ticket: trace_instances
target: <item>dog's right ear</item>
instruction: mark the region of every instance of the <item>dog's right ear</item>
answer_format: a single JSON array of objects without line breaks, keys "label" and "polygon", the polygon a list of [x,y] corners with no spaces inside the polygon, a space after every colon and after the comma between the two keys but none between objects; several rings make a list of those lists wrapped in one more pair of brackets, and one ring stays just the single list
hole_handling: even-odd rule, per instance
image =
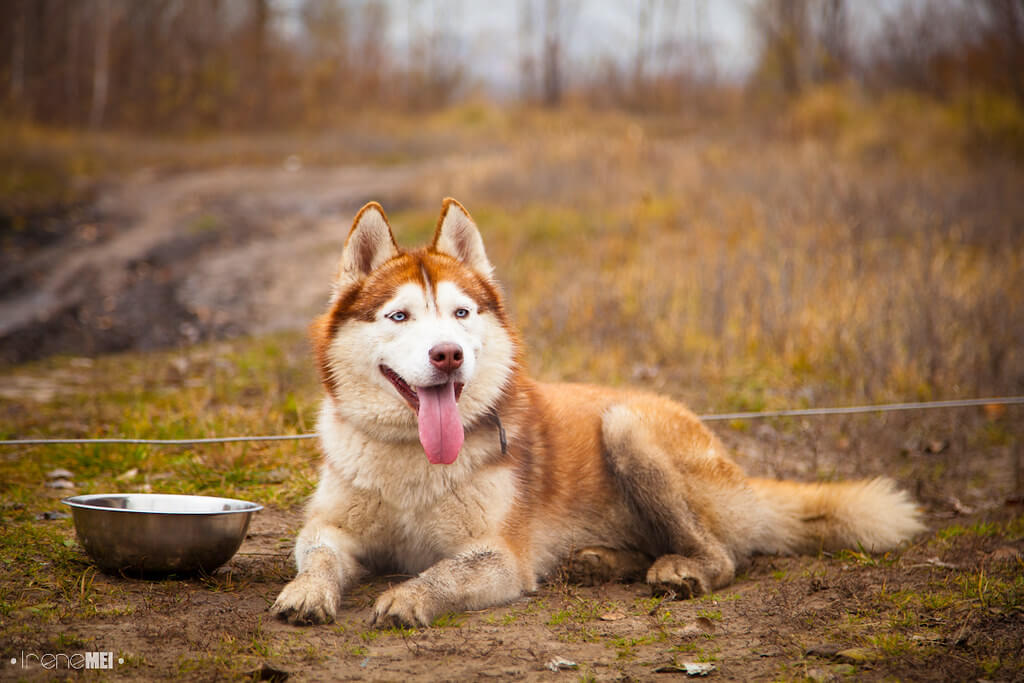
[{"label": "dog's right ear", "polygon": [[356,216],[344,246],[338,278],[337,286],[339,290],[362,279],[383,263],[400,253],[389,224],[381,206],[376,202],[370,202],[361,209]]}]

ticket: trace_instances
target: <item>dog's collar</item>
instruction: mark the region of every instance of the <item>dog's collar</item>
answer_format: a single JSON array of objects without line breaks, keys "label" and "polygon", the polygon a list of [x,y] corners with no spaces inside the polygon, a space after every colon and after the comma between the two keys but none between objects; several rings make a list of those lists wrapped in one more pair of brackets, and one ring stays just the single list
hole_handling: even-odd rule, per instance
[{"label": "dog's collar", "polygon": [[503,455],[507,454],[507,449],[508,449],[506,432],[500,420],[497,410],[493,409],[490,414],[491,419],[495,424],[498,430],[501,449]]}]

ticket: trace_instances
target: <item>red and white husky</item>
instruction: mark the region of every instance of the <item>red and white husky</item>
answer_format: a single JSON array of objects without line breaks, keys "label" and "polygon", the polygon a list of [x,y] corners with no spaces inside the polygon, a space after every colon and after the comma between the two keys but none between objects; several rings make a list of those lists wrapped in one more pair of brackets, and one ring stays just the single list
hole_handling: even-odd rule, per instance
[{"label": "red and white husky", "polygon": [[912,499],[886,479],[834,484],[804,484],[747,478],[708,429],[681,404],[650,394],[582,385],[537,383],[524,374],[520,342],[505,309],[476,225],[459,202],[446,198],[431,246],[410,251],[398,247],[380,205],[371,202],[358,213],[346,242],[328,311],[312,324],[315,353],[326,394],[318,427],[325,456],[320,480],[295,548],[298,576],[282,590],[271,611],[292,623],[323,623],[335,618],[342,595],[366,572],[391,571],[416,575],[379,596],[373,618],[379,624],[428,625],[442,613],[497,605],[515,599],[560,566],[586,581],[638,576],[659,590],[690,598],[727,585],[753,553],[785,553],[858,546],[873,550],[890,549],[922,529]]}]

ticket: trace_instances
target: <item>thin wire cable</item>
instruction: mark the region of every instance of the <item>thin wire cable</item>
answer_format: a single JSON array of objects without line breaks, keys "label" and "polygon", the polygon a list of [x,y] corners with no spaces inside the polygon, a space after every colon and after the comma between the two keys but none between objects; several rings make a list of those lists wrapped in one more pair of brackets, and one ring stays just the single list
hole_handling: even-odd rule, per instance
[{"label": "thin wire cable", "polygon": [[[931,409],[974,407],[989,405],[1009,405],[1024,404],[1024,396],[999,397],[868,405],[841,407],[723,413],[698,415],[703,421],[712,421],[785,417],[818,416]],[[165,446],[268,441],[282,441],[312,439],[319,437],[316,433],[302,433],[291,435],[237,436],[188,439],[148,439],[114,438],[72,439],[53,438],[9,440],[0,440],[0,446],[117,444]]]},{"label": "thin wire cable", "polygon": [[781,417],[829,415],[901,411],[923,409],[970,407],[990,405],[1024,404],[1024,396],[1003,397],[900,403],[827,408],[814,408],[771,411],[741,412],[705,415],[698,416],[704,421]]},{"label": "thin wire cable", "polygon": [[74,439],[68,438],[9,440],[0,441],[0,445],[20,445],[99,444],[151,445],[160,446],[208,444],[265,441],[282,441],[308,439],[315,439],[318,435],[314,433],[305,433],[292,435],[267,435],[201,438],[191,439],[149,439],[115,438]]}]

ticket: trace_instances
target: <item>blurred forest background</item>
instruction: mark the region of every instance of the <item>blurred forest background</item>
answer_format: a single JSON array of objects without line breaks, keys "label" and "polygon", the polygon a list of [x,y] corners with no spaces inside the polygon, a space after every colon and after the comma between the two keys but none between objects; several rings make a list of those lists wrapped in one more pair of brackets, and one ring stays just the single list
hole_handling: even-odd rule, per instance
[{"label": "blurred forest background", "polygon": [[[214,0],[207,2],[104,0],[9,0],[0,7],[0,71],[3,75],[3,111],[6,119],[80,128],[167,132],[288,129],[337,125],[355,111],[385,107],[411,113],[442,108],[472,97],[493,95],[494,83],[483,82],[473,66],[490,48],[476,45],[460,17],[467,7],[459,0]],[[843,0],[736,0],[733,20],[749,24],[725,28],[750,40],[749,73],[723,76],[707,0],[638,0],[626,3],[584,3],[579,0],[505,0],[501,10],[509,20],[501,53],[515,56],[506,69],[516,75],[512,92],[501,93],[505,102],[556,107],[572,102],[594,107],[677,113],[723,106],[741,94],[745,111],[752,103],[777,105],[829,83],[853,86],[859,96],[877,99],[894,92],[910,92],[959,109],[965,123],[991,143],[1021,145],[1019,119],[1024,90],[1024,21],[1019,0],[912,0],[860,3]],[[596,9],[620,26],[604,35],[589,33],[583,17]]]},{"label": "blurred forest background", "polygon": [[[766,373],[765,385],[819,386],[852,399],[1024,392],[1022,245],[1024,241],[1024,3],[1020,0],[899,0],[857,3],[840,0],[639,0],[627,3],[538,0],[493,3],[509,22],[482,44],[460,20],[470,4],[456,0],[79,0],[6,0],[0,10],[0,350],[9,364],[49,355],[157,348],[301,326],[320,305],[329,271],[351,212],[364,200],[381,199],[395,212],[402,242],[421,236],[442,196],[455,194],[478,216],[534,353],[531,362],[547,375],[678,387],[725,373],[745,380],[731,404],[757,408],[767,401],[751,374]],[[563,259],[571,252],[587,267],[567,274]],[[324,237],[299,254],[297,235]],[[595,11],[616,30],[594,30]],[[497,77],[489,53],[505,55]],[[734,23],[719,27],[724,7]]]}]

